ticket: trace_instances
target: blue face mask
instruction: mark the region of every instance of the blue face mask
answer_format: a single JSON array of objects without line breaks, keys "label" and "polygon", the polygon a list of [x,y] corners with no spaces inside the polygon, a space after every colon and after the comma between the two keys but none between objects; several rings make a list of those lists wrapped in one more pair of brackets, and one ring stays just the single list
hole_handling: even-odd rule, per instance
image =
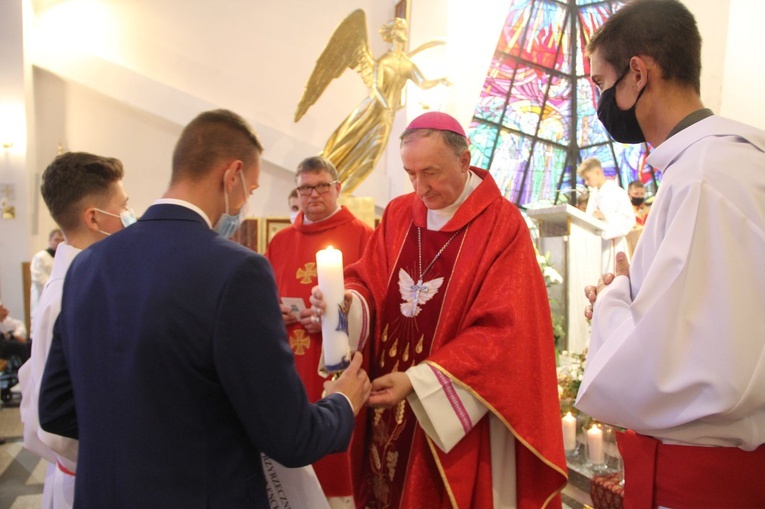
[{"label": "blue face mask", "polygon": [[240,171],[240,175],[245,201],[237,215],[232,215],[228,214],[229,205],[228,192],[224,185],[224,192],[225,210],[213,228],[215,232],[224,237],[229,238],[237,231],[246,217],[248,204],[247,203],[247,189],[245,180],[242,173]]},{"label": "blue face mask", "polygon": [[[107,215],[115,217],[119,217],[123,225],[123,227],[127,227],[133,224],[137,221],[133,209],[127,209],[122,212],[118,215],[98,208],[93,208],[96,210]],[[101,233],[107,236],[112,235],[109,233],[101,230],[97,230]]]}]

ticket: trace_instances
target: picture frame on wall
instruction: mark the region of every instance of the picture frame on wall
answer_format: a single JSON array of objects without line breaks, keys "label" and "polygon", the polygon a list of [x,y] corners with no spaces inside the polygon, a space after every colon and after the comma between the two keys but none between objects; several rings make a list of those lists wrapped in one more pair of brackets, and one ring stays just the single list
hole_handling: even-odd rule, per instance
[{"label": "picture frame on wall", "polygon": [[263,233],[263,243],[262,243],[264,251],[276,233],[277,233],[282,229],[291,226],[291,222],[289,217],[280,217],[273,216],[265,218]]},{"label": "picture frame on wall", "polygon": [[240,244],[258,253],[262,253],[260,238],[260,219],[256,217],[251,217],[245,219],[238,230],[232,235],[231,240]]}]

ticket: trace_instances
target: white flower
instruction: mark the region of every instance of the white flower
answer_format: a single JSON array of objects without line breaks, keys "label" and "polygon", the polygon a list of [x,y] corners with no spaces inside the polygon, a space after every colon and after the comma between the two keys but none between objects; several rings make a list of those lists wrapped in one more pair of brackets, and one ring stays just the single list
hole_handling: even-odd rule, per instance
[{"label": "white flower", "polygon": [[550,266],[546,266],[543,270],[543,274],[546,282],[549,284],[558,284],[563,282],[563,279],[559,272]]}]

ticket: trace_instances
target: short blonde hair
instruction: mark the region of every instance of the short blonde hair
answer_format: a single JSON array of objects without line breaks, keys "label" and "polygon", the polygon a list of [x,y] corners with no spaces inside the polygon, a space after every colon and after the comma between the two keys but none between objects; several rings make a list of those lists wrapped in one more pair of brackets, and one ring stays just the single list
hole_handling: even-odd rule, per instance
[{"label": "short blonde hair", "polygon": [[592,171],[598,169],[602,170],[602,166],[600,160],[594,156],[590,158],[586,159],[578,166],[577,171],[577,175],[582,178],[586,172]]}]

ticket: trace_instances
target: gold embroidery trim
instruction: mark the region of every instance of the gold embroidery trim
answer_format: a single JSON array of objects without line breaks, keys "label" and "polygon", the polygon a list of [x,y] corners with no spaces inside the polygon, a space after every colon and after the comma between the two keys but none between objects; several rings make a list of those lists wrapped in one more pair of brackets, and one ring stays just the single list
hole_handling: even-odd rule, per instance
[{"label": "gold embroidery trim", "polygon": [[[530,451],[545,464],[562,475],[567,480],[569,475],[542,455],[523,438],[515,430],[499,412],[468,385],[461,381],[441,366],[433,361],[425,360],[424,362],[434,367],[447,376],[454,382],[470,393],[475,398],[481,402],[484,406],[496,416],[519,442]],[[546,507],[554,497],[564,489],[567,483],[565,481],[559,489],[555,490],[547,499],[542,507]]]}]

